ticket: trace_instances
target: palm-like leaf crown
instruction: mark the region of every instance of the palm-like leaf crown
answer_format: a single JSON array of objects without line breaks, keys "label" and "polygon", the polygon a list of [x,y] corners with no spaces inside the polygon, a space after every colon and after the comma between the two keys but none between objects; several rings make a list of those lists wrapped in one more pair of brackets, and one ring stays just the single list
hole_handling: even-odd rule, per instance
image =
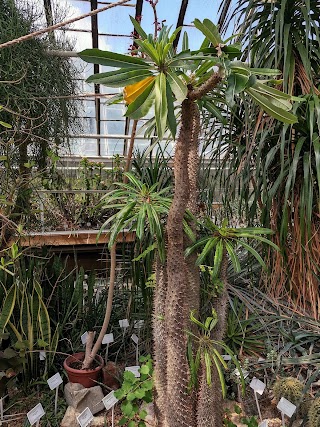
[{"label": "palm-like leaf crown", "polygon": [[130,173],[126,173],[129,183],[116,183],[116,188],[104,196],[101,201],[100,206],[110,210],[114,208],[118,211],[114,215],[110,216],[106,222],[101,227],[100,233],[107,228],[111,222],[109,246],[111,248],[114,244],[120,231],[126,229],[135,231],[138,239],[141,241],[145,234],[146,230],[150,230],[151,235],[155,237],[160,258],[163,262],[165,255],[163,228],[162,219],[167,216],[172,200],[168,195],[170,191],[169,187],[156,191],[157,183],[151,186],[147,185]]},{"label": "palm-like leaf crown", "polygon": [[[97,49],[90,49],[80,52],[79,56],[88,62],[119,68],[117,70],[93,75],[87,81],[102,84],[111,87],[124,87],[123,97],[127,105],[126,116],[136,120],[145,116],[154,104],[156,125],[158,137],[162,139],[167,127],[174,138],[176,134],[177,122],[174,111],[175,101],[180,105],[187,97],[190,89],[200,86],[216,72],[218,67],[222,76],[227,75],[227,100],[232,104],[234,96],[246,91],[267,113],[287,123],[295,123],[296,117],[287,111],[291,108],[290,97],[266,84],[275,82],[257,81],[256,74],[271,75],[279,75],[279,70],[262,69],[264,70],[251,69],[240,61],[233,64],[232,60],[240,55],[241,51],[237,44],[225,45],[229,40],[223,41],[216,27],[210,20],[206,19],[202,22],[195,18],[194,24],[206,37],[199,50],[191,51],[188,47],[187,38],[185,34],[182,53],[176,54],[173,47],[173,42],[181,28],[176,29],[170,36],[170,28],[163,27],[156,40],[152,35],[147,35],[138,22],[131,18],[134,26],[140,38],[135,41],[138,46],[135,56],[123,55]],[[218,111],[213,102],[208,98],[205,103],[212,110]]]},{"label": "palm-like leaf crown", "polygon": [[218,277],[225,252],[228,254],[232,262],[234,268],[236,272],[240,272],[241,270],[240,262],[236,251],[237,247],[242,246],[249,253],[254,256],[261,266],[266,270],[266,265],[259,253],[249,244],[247,242],[248,239],[258,241],[267,244],[277,250],[280,250],[273,242],[262,236],[273,234],[273,231],[267,228],[252,227],[234,228],[227,227],[227,221],[224,220],[221,227],[218,227],[210,218],[206,218],[204,222],[204,227],[206,234],[206,236],[200,239],[186,250],[186,257],[196,250],[201,250],[196,262],[197,266],[203,264],[206,258],[214,251],[214,264],[212,272],[213,277],[219,278]]}]

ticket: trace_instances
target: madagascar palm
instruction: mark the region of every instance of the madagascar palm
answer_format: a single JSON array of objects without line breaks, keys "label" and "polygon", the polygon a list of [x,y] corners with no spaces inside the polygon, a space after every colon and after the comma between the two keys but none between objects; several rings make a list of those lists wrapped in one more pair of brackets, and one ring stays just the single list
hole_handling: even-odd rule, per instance
[{"label": "madagascar palm", "polygon": [[[199,309],[200,282],[198,270],[194,264],[193,259],[186,261],[184,254],[188,241],[184,234],[184,221],[186,209],[190,210],[193,215],[197,215],[197,182],[199,165],[198,150],[200,127],[200,116],[198,104],[210,92],[220,85],[222,91],[227,85],[227,100],[232,103],[235,96],[243,92],[252,92],[255,101],[269,113],[288,123],[293,123],[297,120],[289,111],[288,97],[263,82],[258,82],[256,76],[259,71],[255,69],[250,69],[243,63],[232,63],[233,59],[240,55],[239,46],[225,44],[212,21],[206,19],[202,22],[196,19],[193,24],[205,35],[205,40],[199,50],[190,52],[184,36],[183,51],[177,55],[173,48],[173,42],[180,28],[170,36],[170,29],[165,27],[161,30],[157,39],[145,33],[138,23],[131,19],[140,38],[136,42],[139,48],[133,57],[94,49],[82,51],[79,55],[86,61],[118,68],[118,70],[91,76],[89,81],[113,87],[124,87],[124,99],[128,105],[126,115],[134,119],[138,119],[146,115],[154,104],[157,136],[161,140],[166,130],[175,138],[177,126],[175,111],[175,102],[181,107],[179,133],[176,140],[174,162],[174,194],[166,223],[166,233],[167,245],[166,262],[158,265],[156,273],[157,277],[157,284],[155,292],[154,335],[156,408],[159,426],[182,427],[196,426],[196,419],[207,419],[208,425],[213,425],[215,407],[209,407],[210,414],[207,418],[196,412],[206,406],[187,391],[190,374],[186,357],[187,331],[190,310]],[[214,98],[207,98],[205,104],[215,107]],[[278,74],[278,71],[267,70],[262,73]],[[194,231],[195,225],[191,222],[190,226]],[[204,399],[203,393],[199,398]]]},{"label": "madagascar palm", "polygon": [[319,253],[320,155],[319,135],[320,131],[320,100],[319,95],[320,45],[319,23],[320,17],[320,0],[309,1],[287,0],[267,2],[239,0],[236,9],[239,14],[240,39],[246,46],[245,56],[250,58],[252,67],[268,67],[282,70],[284,79],[277,85],[305,102],[293,106],[299,121],[291,127],[273,120],[267,120],[253,107],[238,106],[230,130],[230,140],[226,139],[224,147],[225,161],[229,161],[230,171],[237,171],[237,176],[231,173],[227,185],[232,191],[236,190],[236,182],[242,185],[241,198],[246,206],[249,219],[259,216],[263,225],[274,228],[277,232],[276,240],[281,247],[284,258],[280,257],[276,254],[271,259],[271,279],[268,283],[268,289],[274,297],[286,295],[302,309],[310,310],[315,318],[319,317],[320,296],[318,291],[319,281]]}]

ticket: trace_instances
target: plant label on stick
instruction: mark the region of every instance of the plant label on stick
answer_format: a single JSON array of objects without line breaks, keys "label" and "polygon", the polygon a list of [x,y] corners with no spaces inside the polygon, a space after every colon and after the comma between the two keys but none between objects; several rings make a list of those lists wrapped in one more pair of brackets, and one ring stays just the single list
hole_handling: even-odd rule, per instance
[{"label": "plant label on stick", "polygon": [[133,324],[133,327],[136,329],[141,329],[144,325],[144,320],[135,320]]},{"label": "plant label on stick", "polygon": [[139,339],[137,335],[136,334],[132,334],[131,338],[133,342],[137,345],[138,345]]},{"label": "plant label on stick", "polygon": [[230,355],[226,354],[222,355],[223,360],[228,361],[230,361],[232,359]]},{"label": "plant label on stick", "polygon": [[114,406],[118,401],[114,394],[114,391],[112,391],[102,399],[102,401],[107,411],[108,410],[109,410],[114,407]]},{"label": "plant label on stick", "polygon": [[283,397],[282,397],[279,402],[277,406],[278,410],[283,414],[288,416],[290,419],[294,413],[296,409],[296,405],[295,405]]},{"label": "plant label on stick", "polygon": [[39,353],[39,357],[40,361],[42,361],[46,359],[46,355],[45,351],[40,351]]},{"label": "plant label on stick", "polygon": [[80,426],[83,427],[87,427],[93,419],[94,418],[92,413],[90,409],[87,406],[81,414],[77,416],[77,420]]},{"label": "plant label on stick", "polygon": [[268,427],[268,422],[269,421],[265,420],[264,421],[260,423],[258,427]]},{"label": "plant label on stick", "polygon": [[108,333],[110,334],[105,334],[102,341],[102,344],[109,344],[113,342],[114,342],[114,338],[113,333]]},{"label": "plant label on stick", "polygon": [[266,386],[265,383],[254,377],[250,383],[250,387],[255,391],[253,392],[259,393],[257,394],[262,395],[264,391]]},{"label": "plant label on stick", "polygon": [[50,390],[54,390],[55,388],[59,387],[59,385],[63,383],[63,380],[60,374],[61,373],[57,373],[51,377],[47,380],[48,385],[50,389]]},{"label": "plant label on stick", "polygon": [[27,417],[31,425],[38,423],[38,422],[45,413],[45,412],[41,403],[38,403],[36,406],[27,413]]},{"label": "plant label on stick", "polygon": [[120,328],[123,328],[124,329],[129,327],[129,324],[128,319],[121,319],[123,320],[119,320],[119,324]]},{"label": "plant label on stick", "polygon": [[88,332],[86,331],[85,333],[81,335],[81,341],[83,345],[86,344],[88,336]]},{"label": "plant label on stick", "polygon": [[135,375],[136,378],[140,378],[140,371],[139,373],[140,366],[136,365],[138,366],[134,366],[126,367],[125,370],[131,372]]}]

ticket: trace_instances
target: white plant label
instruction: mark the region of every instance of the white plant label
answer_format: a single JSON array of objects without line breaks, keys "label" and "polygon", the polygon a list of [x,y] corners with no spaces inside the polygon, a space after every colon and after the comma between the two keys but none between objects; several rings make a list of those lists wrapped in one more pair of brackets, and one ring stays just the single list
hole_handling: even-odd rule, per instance
[{"label": "white plant label", "polygon": [[[242,370],[242,374],[244,379],[246,379],[248,377],[249,373],[248,371],[244,370]],[[240,377],[240,373],[238,369],[236,369],[233,371],[234,375],[237,375],[235,376]]]},{"label": "white plant label", "polygon": [[258,427],[268,427],[268,420],[264,420],[264,421],[260,423]]},{"label": "white plant label", "polygon": [[144,325],[144,320],[137,320],[135,321],[134,321],[133,325],[135,329],[141,329]]},{"label": "white plant label", "polygon": [[137,335],[136,334],[132,334],[131,338],[133,342],[137,345],[138,345],[139,339]]},{"label": "white plant label", "polygon": [[129,324],[128,319],[121,319],[123,320],[119,320],[119,324],[120,328],[128,328],[129,326]]},{"label": "white plant label", "polygon": [[136,365],[138,366],[134,366],[126,367],[125,370],[131,372],[135,375],[136,378],[140,378],[140,371],[139,373],[140,366]]},{"label": "white plant label", "polygon": [[90,409],[87,407],[81,414],[77,416],[77,420],[81,427],[87,427],[93,419],[94,418],[92,413]]},{"label": "white plant label", "polygon": [[112,391],[102,399],[102,401],[107,411],[108,410],[109,410],[114,407],[114,406],[118,401],[118,400],[114,395],[114,391]]},{"label": "white plant label", "polygon": [[51,377],[47,380],[48,385],[50,389],[50,390],[54,390],[55,388],[59,387],[59,385],[63,383],[63,380],[60,374],[61,373],[57,373]]},{"label": "white plant label", "polygon": [[109,344],[113,342],[114,342],[114,338],[113,333],[108,333],[110,334],[105,334],[102,341],[102,344]]},{"label": "white plant label", "polygon": [[31,425],[33,425],[38,422],[45,413],[45,412],[41,403],[39,403],[32,409],[27,413],[27,417]]},{"label": "white plant label", "polygon": [[88,336],[88,332],[86,331],[85,333],[81,335],[81,341],[83,345],[86,344]]},{"label": "white plant label", "polygon": [[264,391],[266,386],[265,383],[254,377],[250,383],[250,387],[257,393],[260,395],[262,395]]},{"label": "white plant label", "polygon": [[294,413],[296,409],[296,405],[295,405],[283,397],[282,397],[279,402],[277,406],[280,412],[286,415],[290,418],[291,418]]},{"label": "white plant label", "polygon": [[259,357],[258,359],[258,363],[264,362],[265,360],[265,358]]},{"label": "white plant label", "polygon": [[223,360],[228,361],[230,361],[232,359],[230,355],[226,354],[222,355]]},{"label": "white plant label", "polygon": [[46,352],[44,351],[40,351],[39,353],[39,357],[40,361],[42,361],[46,359]]}]

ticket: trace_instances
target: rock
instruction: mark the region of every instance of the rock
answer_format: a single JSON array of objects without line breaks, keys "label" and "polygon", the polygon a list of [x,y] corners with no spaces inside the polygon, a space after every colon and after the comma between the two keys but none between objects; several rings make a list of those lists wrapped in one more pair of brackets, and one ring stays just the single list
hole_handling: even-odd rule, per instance
[{"label": "rock", "polygon": [[156,422],[154,409],[154,405],[153,403],[149,403],[147,404],[143,404],[141,407],[141,409],[146,411],[147,413],[147,415],[144,421],[147,427],[154,427],[156,426]]},{"label": "rock", "polygon": [[[60,425],[60,427],[79,427],[79,424],[77,420],[77,416],[81,413],[76,411],[73,407],[69,406],[62,421]],[[104,416],[97,416],[90,422],[90,427],[99,427],[104,426],[105,419]]]},{"label": "rock", "polygon": [[86,388],[80,384],[74,383],[67,383],[64,389],[65,398],[68,405],[72,407],[80,414],[87,406],[94,415],[104,409],[104,405],[102,402],[104,395],[100,386],[95,386],[90,388]]}]

